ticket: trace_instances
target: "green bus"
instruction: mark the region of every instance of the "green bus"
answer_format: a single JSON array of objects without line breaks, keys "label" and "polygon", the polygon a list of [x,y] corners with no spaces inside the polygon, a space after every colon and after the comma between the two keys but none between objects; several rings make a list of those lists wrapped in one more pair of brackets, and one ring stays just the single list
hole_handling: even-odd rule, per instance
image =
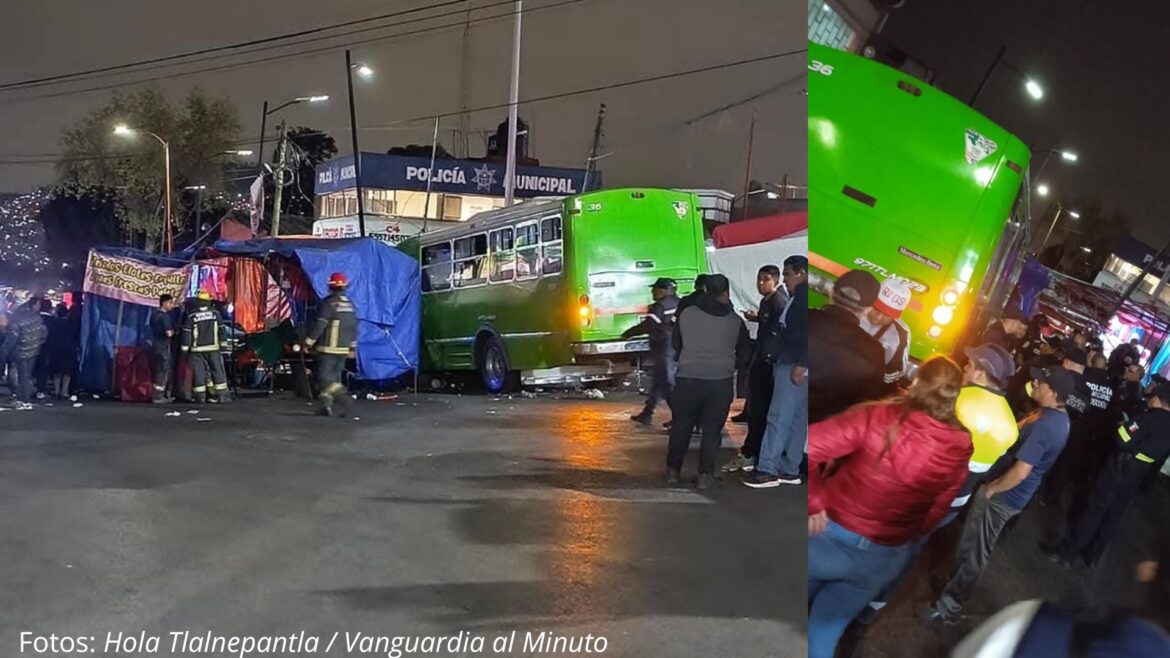
[{"label": "green bus", "polygon": [[1024,143],[962,102],[906,74],[860,56],[809,43],[809,201],[813,227],[810,233],[810,305],[823,305],[833,280],[849,269],[867,269],[880,278],[897,277],[907,282],[913,294],[903,319],[912,333],[911,357],[920,361],[935,353],[951,354],[964,338],[964,332],[981,328],[983,311],[1001,304],[1017,273],[1018,255],[1028,216],[1026,174],[1032,152]]},{"label": "green bus", "polygon": [[537,200],[477,215],[463,225],[421,235],[401,246],[419,260],[422,274],[422,367],[442,384],[441,373],[475,371],[489,392],[498,392],[524,385],[568,384],[604,380],[631,372],[636,358],[649,352],[647,339],[622,340],[621,333],[639,322],[651,303],[650,286],[659,277],[674,278],[683,292],[692,289],[695,276],[706,271],[706,245],[701,216],[693,193],[660,189],[613,189],[546,201]]}]

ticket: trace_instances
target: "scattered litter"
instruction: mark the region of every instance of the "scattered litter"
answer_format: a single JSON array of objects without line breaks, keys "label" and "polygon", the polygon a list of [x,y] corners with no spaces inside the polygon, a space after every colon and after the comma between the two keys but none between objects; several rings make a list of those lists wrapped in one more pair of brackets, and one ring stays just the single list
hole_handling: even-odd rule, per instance
[{"label": "scattered litter", "polygon": [[212,419],[208,417],[200,417],[196,418],[197,422],[208,422]]},{"label": "scattered litter", "polygon": [[180,417],[182,414],[178,411],[173,411],[165,414],[166,417]]},{"label": "scattered litter", "polygon": [[529,391],[522,391],[521,396],[528,399],[534,399],[538,396],[536,393]]},{"label": "scattered litter", "polygon": [[353,419],[355,421],[359,421],[360,419],[360,417],[354,416]]},{"label": "scattered litter", "polygon": [[622,383],[623,386],[628,387],[632,385],[632,383],[628,381],[626,381]]},{"label": "scattered litter", "polygon": [[399,395],[393,394],[379,394],[369,393],[366,397],[367,400],[372,401],[384,401],[397,399]]},{"label": "scattered litter", "polygon": [[67,563],[66,568],[71,569],[73,568],[73,565]]},{"label": "scattered litter", "polygon": [[198,414],[199,412],[199,410],[189,410],[188,409],[187,414],[191,415]]},{"label": "scattered litter", "polygon": [[16,411],[29,411],[33,409],[32,405],[28,405],[26,406],[22,405],[15,408]]},{"label": "scattered litter", "polygon": [[83,407],[83,403],[78,402],[73,404],[73,408],[79,408]]},{"label": "scattered litter", "polygon": [[497,412],[496,410],[487,410],[486,413],[490,415],[494,415],[498,413]]},{"label": "scattered litter", "polygon": [[42,406],[47,407],[54,407],[54,404],[52,403],[46,403]]},{"label": "scattered litter", "polygon": [[357,400],[358,398],[359,397],[355,394],[351,395],[352,399]]},{"label": "scattered litter", "polygon": [[406,403],[402,402],[398,402],[397,404],[396,402],[396,406],[406,406]]},{"label": "scattered litter", "polygon": [[12,410],[11,409],[7,407],[0,407],[0,412],[4,412]]},{"label": "scattered litter", "polygon": [[95,394],[96,395],[92,395],[92,399],[96,400],[100,399],[100,396]]},{"label": "scattered litter", "polygon": [[541,388],[537,388],[536,391],[536,393],[543,393],[545,389]]},{"label": "scattered litter", "polygon": [[78,398],[76,395],[73,395],[69,398],[71,402],[77,402]]},{"label": "scattered litter", "polygon": [[507,396],[509,400],[512,400],[513,399],[513,395],[509,395]]},{"label": "scattered litter", "polygon": [[605,396],[603,392],[595,388],[591,388],[584,391],[585,396],[589,399],[599,400],[604,398]]}]

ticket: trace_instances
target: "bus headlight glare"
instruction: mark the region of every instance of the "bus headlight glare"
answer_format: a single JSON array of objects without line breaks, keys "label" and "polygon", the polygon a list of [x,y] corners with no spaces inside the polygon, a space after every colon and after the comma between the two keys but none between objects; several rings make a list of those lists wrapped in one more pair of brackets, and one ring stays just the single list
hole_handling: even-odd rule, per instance
[{"label": "bus headlight glare", "polygon": [[936,339],[940,337],[942,333],[942,327],[936,325],[932,325],[928,330],[928,336]]},{"label": "bus headlight glare", "polygon": [[948,289],[943,292],[941,299],[942,303],[949,306],[956,306],[959,300],[959,294],[954,290]]},{"label": "bus headlight glare", "polygon": [[954,319],[954,308],[950,306],[940,306],[935,308],[932,314],[932,318],[938,325],[947,325]]}]

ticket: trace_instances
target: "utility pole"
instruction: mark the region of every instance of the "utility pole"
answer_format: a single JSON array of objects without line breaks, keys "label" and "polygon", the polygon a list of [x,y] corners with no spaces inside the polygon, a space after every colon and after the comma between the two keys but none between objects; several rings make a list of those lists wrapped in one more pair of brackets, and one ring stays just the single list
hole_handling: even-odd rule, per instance
[{"label": "utility pole", "polygon": [[743,202],[743,207],[741,215],[741,219],[747,219],[748,211],[753,154],[754,138],[754,134],[757,117],[756,113],[753,111],[752,119],[750,124],[747,157],[747,163],[745,175]]},{"label": "utility pole", "polygon": [[581,193],[588,192],[596,169],[596,163],[599,153],[598,153],[603,132],[603,123],[607,109],[606,104],[602,103],[599,108],[590,154],[586,164],[586,170]]},{"label": "utility pole", "polygon": [[351,52],[348,48],[345,52],[347,77],[349,109],[352,147],[354,160],[355,186],[356,190],[359,226],[359,237],[366,238],[366,229],[365,225],[363,192],[361,178],[361,157],[359,147],[355,104],[353,86],[353,66],[351,58]]},{"label": "utility pole", "polygon": [[263,161],[266,124],[268,113],[268,102],[266,99],[263,104],[261,128],[257,152],[257,157],[259,174],[262,175],[263,173],[264,162]]},{"label": "utility pole", "polygon": [[972,109],[982,93],[994,71],[1001,62],[1006,51],[1006,47],[1001,47],[998,51],[991,64],[986,71],[976,90],[968,104]]},{"label": "utility pole", "polygon": [[281,207],[284,183],[284,170],[286,151],[285,121],[282,120],[278,132],[278,142],[276,160],[274,171],[275,190],[273,202],[271,237],[278,237],[280,230]]},{"label": "utility pole", "polygon": [[512,66],[510,89],[510,98],[508,128],[508,142],[507,161],[504,185],[505,189],[505,207],[512,206],[514,199],[516,172],[516,159],[518,120],[518,104],[521,55],[522,22],[523,4],[522,0],[515,0],[515,7]]}]

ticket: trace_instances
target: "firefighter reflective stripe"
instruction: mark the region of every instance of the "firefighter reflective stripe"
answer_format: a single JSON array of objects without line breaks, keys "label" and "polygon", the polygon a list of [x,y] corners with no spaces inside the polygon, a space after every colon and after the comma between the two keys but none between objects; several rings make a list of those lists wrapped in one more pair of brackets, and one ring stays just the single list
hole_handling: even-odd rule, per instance
[{"label": "firefighter reflective stripe", "polygon": [[219,383],[214,385],[215,390],[220,391],[227,390],[228,388],[228,384],[226,383]]},{"label": "firefighter reflective stripe", "polygon": [[338,347],[340,321],[336,319],[330,320],[328,346],[332,348]]},{"label": "firefighter reflective stripe", "polygon": [[1154,459],[1148,456],[1143,453],[1139,453],[1135,455],[1136,460],[1146,463],[1152,464],[1156,461]]},{"label": "firefighter reflective stripe", "polygon": [[214,352],[219,350],[219,346],[216,344],[211,345],[206,345],[193,347],[190,351],[202,353],[205,352]]},{"label": "firefighter reflective stripe", "polygon": [[994,463],[977,462],[973,460],[969,462],[969,471],[973,473],[984,473],[990,470]]},{"label": "firefighter reflective stripe", "polygon": [[205,393],[207,389],[207,385],[204,385],[200,386],[194,386],[192,390],[196,393]]},{"label": "firefighter reflective stripe", "polygon": [[1126,443],[1130,442],[1133,438],[1126,426],[1122,425],[1118,427],[1118,434],[1122,442]]}]

